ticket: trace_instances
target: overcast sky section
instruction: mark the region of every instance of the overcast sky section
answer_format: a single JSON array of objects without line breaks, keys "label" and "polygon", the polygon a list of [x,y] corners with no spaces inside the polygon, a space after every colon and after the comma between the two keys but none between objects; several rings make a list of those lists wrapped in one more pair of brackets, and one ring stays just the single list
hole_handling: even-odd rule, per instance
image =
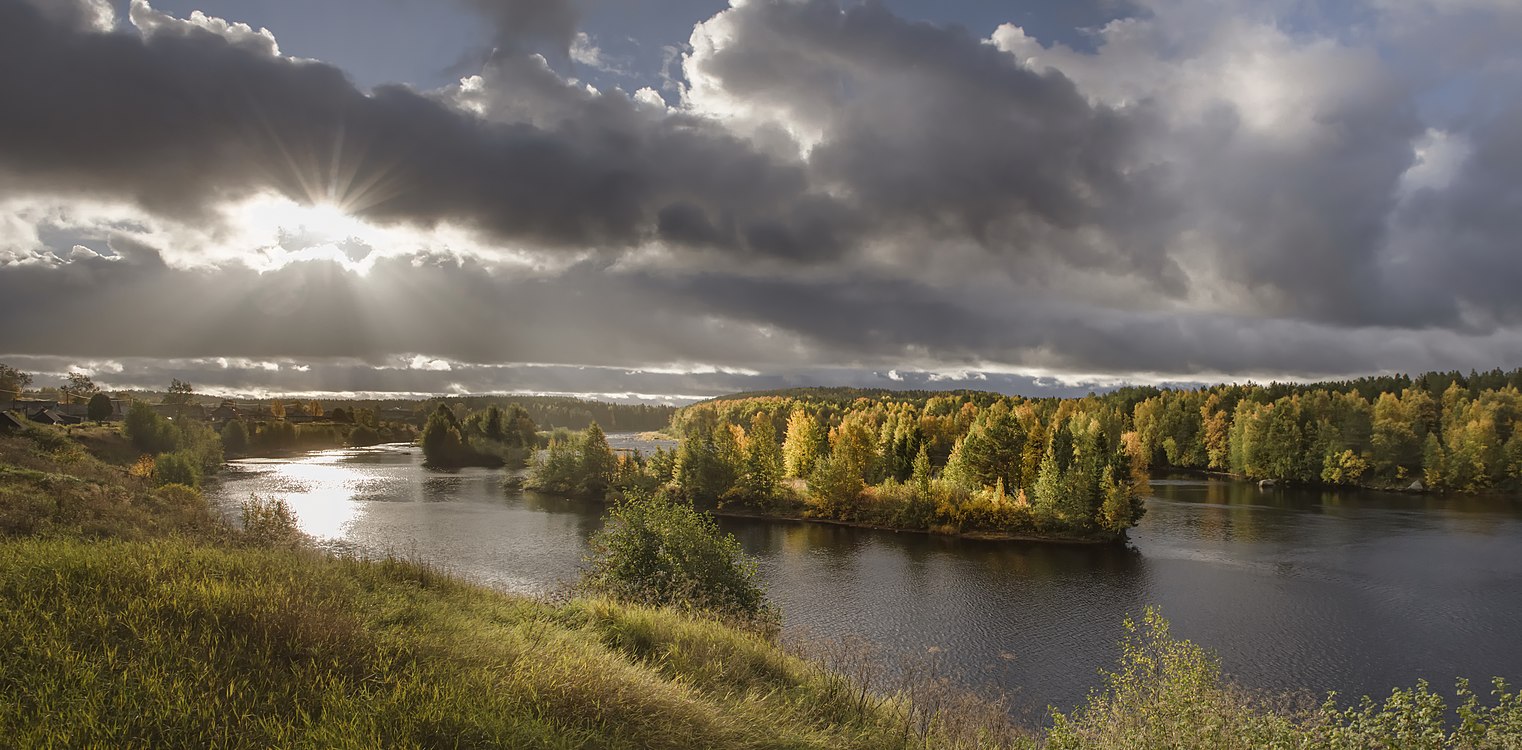
[{"label": "overcast sky section", "polygon": [[350,69],[323,62],[323,39],[304,35],[295,49],[263,24],[288,25],[306,4],[252,3],[245,10],[279,21],[198,13],[99,0],[0,0],[0,357],[54,379],[75,366],[114,386],[144,386],[183,376],[210,390],[334,392],[569,392],[681,398],[812,383],[1070,393],[1122,383],[1318,377],[1522,364],[1522,5],[1491,0],[1240,3],[1187,0],[1025,5],[1001,24],[982,6],[938,5],[751,0],[729,8],[682,2],[616,36],[622,6],[522,0],[464,0],[429,7],[438,23],[416,26],[416,6],[396,4],[394,24],[356,23],[391,45],[409,22],[420,40],[406,84],[382,84],[353,37],[336,38],[331,49]]}]

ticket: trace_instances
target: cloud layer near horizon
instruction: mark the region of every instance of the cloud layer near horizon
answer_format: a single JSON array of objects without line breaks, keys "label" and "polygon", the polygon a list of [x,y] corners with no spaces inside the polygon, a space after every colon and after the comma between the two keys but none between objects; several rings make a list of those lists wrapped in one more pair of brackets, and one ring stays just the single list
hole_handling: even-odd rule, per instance
[{"label": "cloud layer near horizon", "polygon": [[[575,41],[578,10],[568,3],[466,2],[503,30],[478,72],[445,89],[357,88],[339,68],[284,56],[270,32],[202,15],[176,19],[136,0],[123,20],[97,0],[0,0],[0,316],[0,354],[56,367],[63,361],[173,362],[176,373],[227,371],[207,362],[283,362],[305,374],[282,387],[313,391],[527,390],[698,395],[814,379],[891,386],[890,373],[1000,373],[1000,388],[1040,390],[1039,374],[1074,383],[1345,375],[1371,372],[1522,365],[1522,12],[1522,6],[1474,0],[1338,3],[1309,14],[1303,4],[1151,0],[1095,32],[1091,51],[1040,41],[1013,24],[978,32],[907,21],[875,2],[750,0],[697,23],[681,60],[679,99],[585,86],[533,51]],[[543,363],[586,368],[569,389],[542,382]],[[287,382],[254,365],[228,388]],[[395,368],[419,355],[455,369]],[[704,377],[641,379],[653,367]]]}]

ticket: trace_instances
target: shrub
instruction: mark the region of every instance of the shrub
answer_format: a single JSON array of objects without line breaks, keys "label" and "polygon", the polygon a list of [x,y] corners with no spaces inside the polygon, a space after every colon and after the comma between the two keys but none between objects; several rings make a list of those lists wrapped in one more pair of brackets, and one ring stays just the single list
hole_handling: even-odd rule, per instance
[{"label": "shrub", "polygon": [[616,504],[609,512],[605,527],[590,538],[590,568],[584,572],[581,584],[585,590],[633,603],[707,611],[723,617],[760,625],[775,619],[755,578],[755,563],[744,555],[736,538],[720,530],[711,517],[664,495],[646,496],[636,494]]},{"label": "shrub", "polygon": [[233,455],[240,455],[247,451],[249,442],[249,434],[247,428],[242,421],[234,419],[226,424],[221,433],[222,442],[226,453]]},{"label": "shrub", "polygon": [[256,494],[241,503],[240,510],[241,524],[246,539],[260,546],[296,546],[305,538],[300,531],[296,516],[287,503],[281,498],[262,498]]},{"label": "shrub", "polygon": [[546,451],[534,460],[529,485],[541,490],[599,499],[605,497],[614,484],[619,467],[619,461],[610,449],[600,428],[595,423],[581,434],[555,432]]},{"label": "shrub", "polygon": [[379,434],[374,428],[367,425],[359,425],[350,432],[348,438],[348,442],[351,446],[360,447],[374,445],[382,441]]},{"label": "shrub", "polygon": [[183,451],[172,453],[160,454],[154,461],[154,478],[159,485],[177,484],[193,487],[198,487],[202,476],[200,467],[194,456]]},{"label": "shrub", "polygon": [[167,420],[157,414],[147,402],[135,401],[129,409],[124,421],[124,432],[136,449],[144,453],[156,454],[173,451],[177,446],[177,436],[173,425]]}]

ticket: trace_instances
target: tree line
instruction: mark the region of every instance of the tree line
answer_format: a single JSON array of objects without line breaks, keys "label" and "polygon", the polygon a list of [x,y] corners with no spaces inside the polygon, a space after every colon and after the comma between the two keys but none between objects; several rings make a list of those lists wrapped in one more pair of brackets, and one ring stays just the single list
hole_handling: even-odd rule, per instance
[{"label": "tree line", "polygon": [[[1455,373],[1431,373],[1415,379],[1397,377],[1295,387],[1231,385],[1188,390],[1162,390],[1135,403],[1132,419],[1144,463],[1154,466],[1217,470],[1260,479],[1320,484],[1468,492],[1522,492],[1522,371],[1492,372],[1465,377]],[[1386,391],[1368,387],[1375,382]]]}]

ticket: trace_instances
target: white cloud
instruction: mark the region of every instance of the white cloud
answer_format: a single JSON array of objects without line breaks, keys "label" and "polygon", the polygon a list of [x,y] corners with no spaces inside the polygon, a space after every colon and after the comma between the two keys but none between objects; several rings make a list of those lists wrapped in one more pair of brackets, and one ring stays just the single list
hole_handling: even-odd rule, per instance
[{"label": "white cloud", "polygon": [[1443,190],[1451,184],[1472,152],[1472,147],[1464,136],[1430,128],[1414,146],[1414,162],[1401,178],[1400,191],[1404,197],[1418,190]]},{"label": "white cloud", "polygon": [[146,36],[165,33],[186,34],[194,30],[209,32],[225,39],[231,44],[279,57],[281,53],[273,33],[262,27],[256,30],[246,23],[228,21],[218,17],[210,16],[198,10],[192,12],[189,17],[182,19],[153,9],[147,0],[131,0],[129,11],[129,21]]},{"label": "white cloud", "polygon": [[453,369],[449,361],[441,359],[433,359],[421,354],[412,357],[408,364],[409,369],[417,370],[436,371],[447,372]]},{"label": "white cloud", "polygon": [[596,69],[600,71],[620,74],[624,73],[623,69],[617,64],[606,56],[602,50],[597,46],[594,39],[587,32],[577,32],[573,38],[569,51],[569,56],[575,63]]}]

